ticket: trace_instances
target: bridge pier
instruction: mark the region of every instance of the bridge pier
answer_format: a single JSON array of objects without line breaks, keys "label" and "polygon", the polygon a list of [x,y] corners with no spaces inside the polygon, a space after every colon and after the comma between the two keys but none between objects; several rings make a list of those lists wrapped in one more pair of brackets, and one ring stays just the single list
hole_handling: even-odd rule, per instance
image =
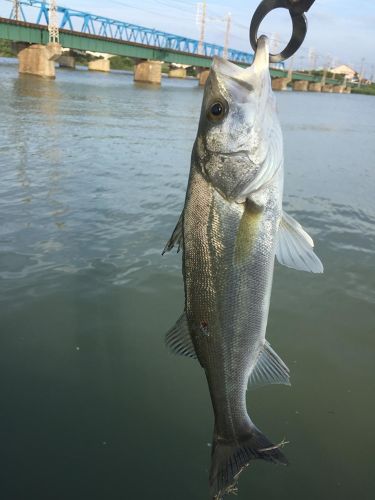
[{"label": "bridge pier", "polygon": [[283,91],[287,90],[287,86],[288,84],[291,80],[291,78],[287,77],[285,78],[278,78],[272,79],[272,89],[278,91]]},{"label": "bridge pier", "polygon": [[322,92],[328,93],[332,93],[333,91],[333,86],[329,84],[323,84],[322,87]]},{"label": "bridge pier", "polygon": [[343,93],[345,87],[342,85],[334,85],[333,88],[333,93]]},{"label": "bridge pier", "polygon": [[168,77],[171,78],[178,78],[185,79],[187,75],[187,71],[186,68],[180,67],[176,67],[172,65],[171,65],[169,69]]},{"label": "bridge pier", "polygon": [[322,83],[318,82],[311,82],[308,87],[308,90],[311,92],[321,92],[322,90]]},{"label": "bridge pier", "polygon": [[162,62],[158,61],[146,60],[147,61],[142,60],[142,61],[136,63],[134,67],[134,81],[139,82],[149,83],[156,84],[161,84],[161,70]]},{"label": "bridge pier", "polygon": [[308,83],[310,83],[306,80],[296,80],[292,82],[292,85],[293,91],[297,91],[306,92],[308,89]]},{"label": "bridge pier", "polygon": [[74,56],[67,54],[62,54],[57,61],[59,63],[59,67],[67,68],[71,69],[75,69],[75,67],[76,65]]},{"label": "bridge pier", "polygon": [[30,45],[26,45],[23,43],[16,43],[15,46],[19,63],[19,73],[24,74],[28,74],[48,78],[55,78],[55,62],[61,55],[61,45],[56,43],[50,43],[46,45],[36,44]]},{"label": "bridge pier", "polygon": [[88,70],[93,71],[105,72],[109,72],[110,70],[110,60],[108,59],[96,59],[92,61],[89,61],[88,66]]},{"label": "bridge pier", "polygon": [[210,73],[210,70],[206,68],[199,70],[198,76],[199,82],[199,86],[203,86],[205,85],[207,80]]}]

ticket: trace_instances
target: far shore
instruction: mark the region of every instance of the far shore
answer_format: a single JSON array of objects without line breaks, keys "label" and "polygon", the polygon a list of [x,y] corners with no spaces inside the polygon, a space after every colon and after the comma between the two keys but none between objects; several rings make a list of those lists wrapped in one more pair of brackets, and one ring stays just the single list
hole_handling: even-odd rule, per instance
[{"label": "far shore", "polygon": [[[131,72],[134,70],[134,66],[133,61],[129,58],[121,56],[111,57],[111,70],[117,70]],[[368,95],[375,96],[375,83],[368,85],[363,85],[360,87],[353,86],[351,90],[352,94]],[[13,52],[4,43],[0,43],[0,58],[13,59],[15,62],[17,59]],[[82,67],[87,67],[89,60],[94,59],[90,56],[81,55],[76,58],[77,64],[77,68]],[[164,63],[162,67],[162,73],[164,77],[168,75],[169,64]],[[197,78],[192,69],[188,68],[187,78],[193,79]]]}]

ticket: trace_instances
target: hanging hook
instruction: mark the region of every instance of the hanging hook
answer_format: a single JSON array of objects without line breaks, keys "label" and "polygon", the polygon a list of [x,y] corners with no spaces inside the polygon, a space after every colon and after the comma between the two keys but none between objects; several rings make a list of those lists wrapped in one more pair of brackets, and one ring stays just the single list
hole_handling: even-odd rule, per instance
[{"label": "hanging hook", "polygon": [[252,48],[256,51],[259,27],[264,18],[273,10],[279,8],[283,8],[288,9],[291,17],[293,28],[291,39],[283,51],[278,54],[270,54],[270,62],[280,62],[292,56],[299,48],[303,42],[307,32],[307,20],[304,13],[308,11],[314,2],[316,0],[263,0],[256,10],[253,16],[250,27],[250,41]]}]

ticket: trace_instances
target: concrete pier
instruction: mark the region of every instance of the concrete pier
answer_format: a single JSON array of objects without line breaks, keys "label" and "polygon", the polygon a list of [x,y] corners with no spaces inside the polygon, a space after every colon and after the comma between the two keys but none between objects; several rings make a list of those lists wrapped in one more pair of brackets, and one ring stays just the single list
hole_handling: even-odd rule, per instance
[{"label": "concrete pier", "polygon": [[291,80],[291,78],[287,77],[285,78],[278,78],[272,79],[272,89],[278,91],[283,91],[287,90],[287,86],[288,84]]},{"label": "concrete pier", "polygon": [[333,86],[333,93],[343,93],[345,87],[342,85],[337,85]]},{"label": "concrete pier", "polygon": [[204,69],[200,71],[198,75],[199,83],[200,86],[204,86],[208,78],[210,71],[209,69]]},{"label": "concrete pier", "polygon": [[311,92],[321,92],[322,90],[322,83],[318,82],[311,82],[310,84],[309,82],[308,90]]},{"label": "concrete pier", "polygon": [[75,63],[75,57],[68,54],[63,54],[58,58],[57,62],[58,62],[60,67],[72,69],[75,69],[76,64]]},{"label": "concrete pier", "polygon": [[50,43],[46,45],[35,44],[27,46],[24,44],[16,44],[17,55],[19,62],[19,73],[24,74],[29,74],[46,78],[55,78],[55,62],[61,55],[62,50],[60,44],[54,43]]},{"label": "concrete pier", "polygon": [[110,71],[110,60],[108,59],[95,59],[97,60],[89,61],[88,65],[88,69],[91,71],[108,72]]},{"label": "concrete pier", "polygon": [[322,85],[322,92],[328,93],[332,93],[333,91],[333,86],[329,84],[326,84]]},{"label": "concrete pier", "polygon": [[149,83],[156,84],[161,84],[161,70],[162,62],[158,61],[151,61],[142,61],[135,64],[134,69],[134,81],[139,82]]},{"label": "concrete pier", "polygon": [[179,67],[175,67],[171,66],[168,74],[169,78],[178,78],[185,79],[187,75],[187,73],[186,68]]},{"label": "concrete pier", "polygon": [[301,91],[305,92],[308,90],[308,86],[309,82],[306,80],[297,80],[292,82],[292,87],[294,91]]}]

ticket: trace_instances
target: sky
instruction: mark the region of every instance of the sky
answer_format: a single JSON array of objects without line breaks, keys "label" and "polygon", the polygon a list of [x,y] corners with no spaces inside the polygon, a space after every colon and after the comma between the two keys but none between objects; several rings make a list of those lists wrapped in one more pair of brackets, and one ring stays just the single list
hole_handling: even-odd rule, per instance
[{"label": "sky", "polygon": [[[292,63],[294,68],[304,68],[308,69],[312,66],[315,54],[316,66],[321,67],[327,65],[332,67],[341,64],[347,64],[359,72],[363,66],[365,76],[375,78],[375,0],[316,0],[307,14],[308,22],[308,32],[303,45],[296,54]],[[200,27],[197,21],[197,1],[190,0],[58,0],[58,4],[79,10],[85,11],[193,38],[199,38]],[[226,26],[226,17],[230,11],[232,20],[229,41],[230,47],[249,52],[248,29],[252,15],[261,0],[207,0],[207,16],[205,41],[216,43],[223,45]],[[271,48],[281,50],[283,44],[290,38],[291,24],[288,13],[285,9],[276,9],[262,24],[259,34],[266,33],[271,39]],[[0,15],[8,14],[10,0],[0,0]]]}]

